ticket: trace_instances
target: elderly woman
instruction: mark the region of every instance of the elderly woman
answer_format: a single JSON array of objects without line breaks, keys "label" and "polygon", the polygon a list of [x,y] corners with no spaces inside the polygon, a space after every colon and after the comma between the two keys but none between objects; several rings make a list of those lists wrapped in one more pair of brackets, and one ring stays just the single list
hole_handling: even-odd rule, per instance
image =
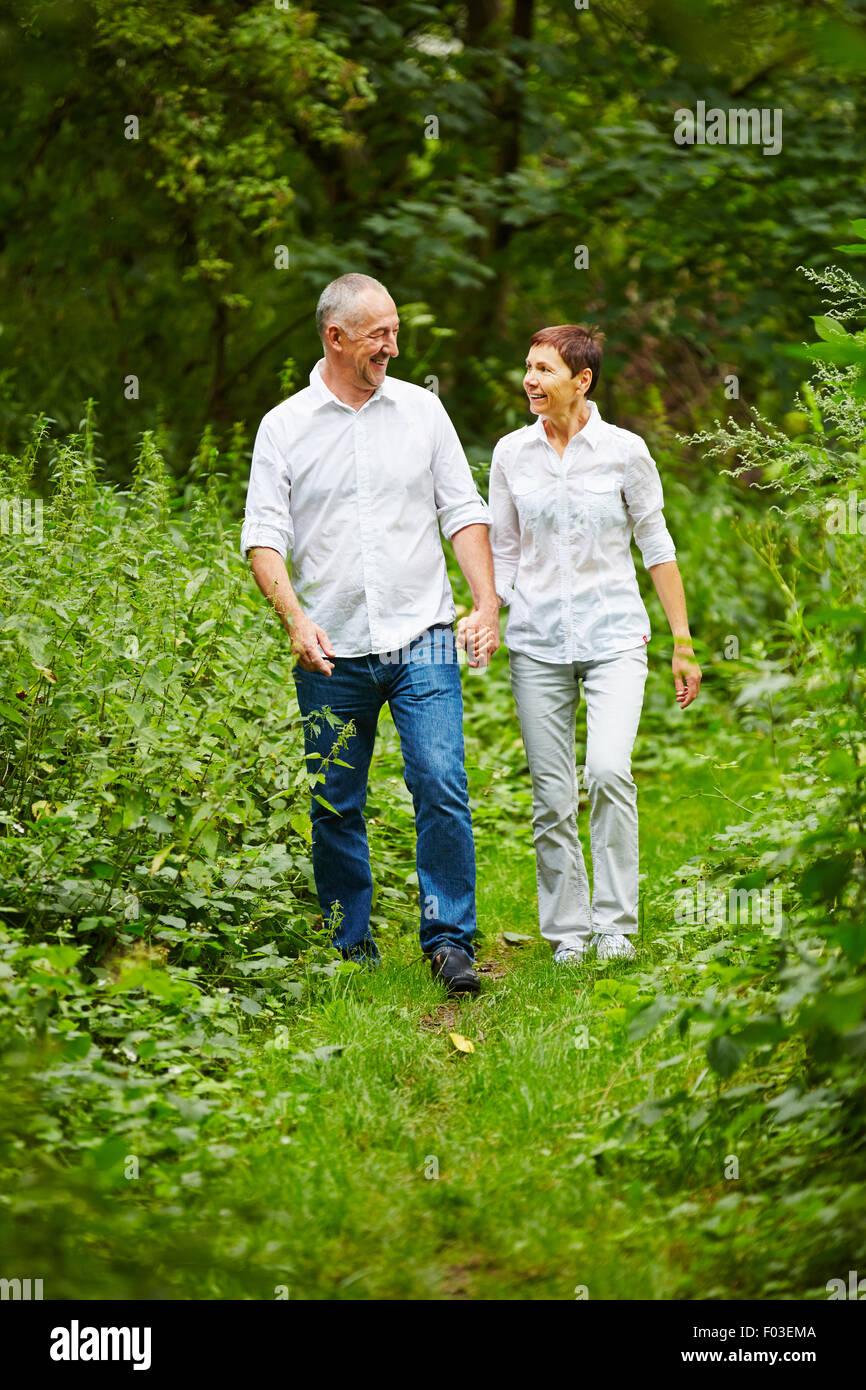
[{"label": "elderly woman", "polygon": [[[630,546],[633,534],[669,622],[674,641],[673,670],[676,702],[684,709],[697,697],[701,676],[692,648],[684,593],[672,541],[663,516],[663,495],[657,469],[641,436],[605,422],[591,396],[599,379],[602,334],[579,325],[542,328],[531,340],[523,386],[535,421],[501,438],[494,451],[490,478],[491,536],[499,601],[511,605],[506,633],[512,686],[531,775],[540,926],[557,962],[576,963],[591,946],[601,958],[632,958],[638,906],[638,826],[636,789],[630,767],[645,685],[650,624],[637,584]],[[582,684],[587,712],[586,770],[593,877],[592,902],[577,824],[578,788],[575,761],[575,718]]]}]

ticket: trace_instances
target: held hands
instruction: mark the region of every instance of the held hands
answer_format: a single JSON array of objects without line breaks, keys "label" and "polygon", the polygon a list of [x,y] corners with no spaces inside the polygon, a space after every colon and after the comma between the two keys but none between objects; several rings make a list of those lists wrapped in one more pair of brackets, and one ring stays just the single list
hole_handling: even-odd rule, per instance
[{"label": "held hands", "polygon": [[472,667],[486,666],[490,658],[500,645],[499,626],[499,603],[477,607],[467,616],[458,621],[457,646],[467,651],[468,664]]},{"label": "held hands", "polygon": [[300,612],[293,618],[290,629],[292,651],[298,659],[298,663],[304,670],[319,672],[330,676],[333,670],[333,660],[326,659],[336,657],[326,631]]},{"label": "held hands", "polygon": [[676,692],[675,699],[683,710],[697,698],[701,684],[702,674],[691,646],[675,645],[672,665]]}]

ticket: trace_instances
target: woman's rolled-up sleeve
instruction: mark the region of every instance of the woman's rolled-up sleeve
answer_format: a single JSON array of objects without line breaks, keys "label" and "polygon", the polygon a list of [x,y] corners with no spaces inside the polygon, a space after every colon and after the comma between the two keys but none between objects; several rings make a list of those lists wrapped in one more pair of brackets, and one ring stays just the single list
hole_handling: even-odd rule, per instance
[{"label": "woman's rolled-up sleeve", "polygon": [[663,512],[664,499],[661,481],[655,464],[642,440],[637,440],[626,466],[623,487],[623,493],[629,515],[634,524],[633,536],[640,550],[645,568],[676,559],[676,551],[673,540],[667,528]]},{"label": "woman's rolled-up sleeve", "polygon": [[294,544],[294,534],[290,508],[291,489],[286,448],[278,442],[272,426],[266,417],[259,426],[254,446],[240,544],[241,554],[245,559],[250,548],[259,546],[275,549],[286,560]]}]

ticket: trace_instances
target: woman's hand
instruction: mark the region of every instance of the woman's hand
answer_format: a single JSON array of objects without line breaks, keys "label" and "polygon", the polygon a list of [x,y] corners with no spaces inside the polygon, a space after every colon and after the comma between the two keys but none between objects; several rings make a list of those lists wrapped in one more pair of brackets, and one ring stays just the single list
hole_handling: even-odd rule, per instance
[{"label": "woman's hand", "polygon": [[473,667],[486,666],[490,658],[500,645],[499,624],[499,605],[488,604],[474,609],[469,615],[458,622],[457,647],[467,649],[468,664]]},{"label": "woman's hand", "polygon": [[677,703],[684,709],[696,699],[699,692],[701,680],[701,670],[695,658],[688,622],[685,597],[682,581],[676,561],[672,560],[659,563],[650,567],[649,571],[668,620],[674,640],[674,652],[672,664]]},{"label": "woman's hand", "polygon": [[683,710],[696,699],[699,692],[702,676],[701,670],[695,658],[693,648],[676,645],[674,651],[672,666],[677,702]]}]

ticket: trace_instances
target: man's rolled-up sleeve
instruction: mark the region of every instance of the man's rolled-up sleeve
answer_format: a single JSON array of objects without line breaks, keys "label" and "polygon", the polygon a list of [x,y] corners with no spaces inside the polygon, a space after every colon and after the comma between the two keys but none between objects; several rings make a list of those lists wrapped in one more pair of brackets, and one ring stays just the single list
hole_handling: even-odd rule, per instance
[{"label": "man's rolled-up sleeve", "polygon": [[294,545],[294,534],[290,508],[291,487],[285,446],[278,443],[273,426],[265,419],[260,424],[254,446],[240,544],[241,555],[245,558],[251,548],[258,546],[275,549],[286,559]]},{"label": "man's rolled-up sleeve", "polygon": [[623,485],[623,492],[628,512],[634,524],[633,536],[640,550],[644,565],[647,569],[657,564],[675,560],[676,552],[673,540],[667,528],[663,512],[664,499],[662,486],[657,468],[643,441],[638,441],[627,463]]},{"label": "man's rolled-up sleeve", "polygon": [[445,409],[436,396],[430,396],[433,403],[433,448],[431,461],[437,517],[443,534],[448,540],[461,529],[472,524],[490,525],[489,509],[478,492],[469,465],[455,429]]},{"label": "man's rolled-up sleeve", "polygon": [[489,492],[491,517],[492,521],[490,537],[494,563],[495,585],[497,595],[504,606],[512,603],[514,583],[518,572],[520,553],[520,535],[518,514],[503,469],[500,448],[498,444],[494,450],[491,466]]}]

